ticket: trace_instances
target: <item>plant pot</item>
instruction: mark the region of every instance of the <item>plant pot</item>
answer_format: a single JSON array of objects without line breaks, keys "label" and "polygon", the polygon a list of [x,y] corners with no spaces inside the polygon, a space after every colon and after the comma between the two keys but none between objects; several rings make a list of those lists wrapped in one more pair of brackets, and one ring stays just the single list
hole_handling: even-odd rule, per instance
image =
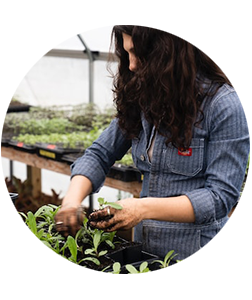
[{"label": "plant pot", "polygon": [[15,200],[18,198],[18,194],[16,193],[9,193],[9,195],[13,203],[14,204],[15,204]]},{"label": "plant pot", "polygon": [[[125,245],[122,249],[107,254],[106,256],[113,260],[115,262],[119,262],[121,266],[121,273],[124,274],[128,273],[127,268],[126,270],[126,265],[129,264],[133,265],[135,268],[139,269],[140,265],[144,262],[148,262],[148,266],[151,270],[155,270],[159,269],[159,267],[158,263],[154,263],[154,260],[158,260],[160,258],[157,256],[144,251],[142,251],[142,244],[140,243],[136,243],[132,242],[134,243],[129,243]],[[110,268],[105,271],[107,272],[111,272],[113,268]]]}]

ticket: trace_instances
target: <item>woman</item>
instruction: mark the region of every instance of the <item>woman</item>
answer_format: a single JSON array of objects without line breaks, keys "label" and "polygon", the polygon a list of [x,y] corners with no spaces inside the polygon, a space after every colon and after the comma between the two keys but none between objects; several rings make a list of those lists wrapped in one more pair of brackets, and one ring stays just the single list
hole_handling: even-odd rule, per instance
[{"label": "woman", "polygon": [[136,26],[114,26],[112,33],[115,43],[115,52],[119,59],[118,72],[114,78],[114,100],[117,110],[117,115],[110,125],[84,154],[72,166],[72,175],[69,189],[63,201],[62,206],[56,217],[58,230],[65,232],[70,231],[75,232],[78,228],[78,216],[77,212],[82,200],[88,195],[100,189],[111,166],[118,160],[132,147],[132,154],[135,164],[143,175],[142,191],[139,199],[131,198],[120,200],[121,210],[110,208],[95,212],[90,217],[90,224],[97,228],[110,231],[135,227],[134,234],[136,241],[142,241],[143,249],[163,258],[170,249],[178,253],[177,259],[184,259],[197,251],[215,236],[227,221],[229,212],[238,201],[246,167],[249,150],[249,137],[245,115],[238,97],[227,78],[215,63],[197,48],[185,41],[171,34],[154,29]]}]

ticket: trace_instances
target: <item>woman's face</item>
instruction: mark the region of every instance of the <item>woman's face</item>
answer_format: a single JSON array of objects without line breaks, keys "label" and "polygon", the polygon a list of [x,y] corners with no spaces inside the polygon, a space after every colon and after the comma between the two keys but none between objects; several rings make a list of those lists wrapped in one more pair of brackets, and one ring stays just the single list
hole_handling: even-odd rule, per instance
[{"label": "woman's face", "polygon": [[122,34],[123,38],[123,46],[124,50],[128,53],[129,57],[129,70],[133,72],[135,72],[137,70],[137,66],[139,61],[135,54],[135,52],[133,42],[131,36],[124,33]]}]

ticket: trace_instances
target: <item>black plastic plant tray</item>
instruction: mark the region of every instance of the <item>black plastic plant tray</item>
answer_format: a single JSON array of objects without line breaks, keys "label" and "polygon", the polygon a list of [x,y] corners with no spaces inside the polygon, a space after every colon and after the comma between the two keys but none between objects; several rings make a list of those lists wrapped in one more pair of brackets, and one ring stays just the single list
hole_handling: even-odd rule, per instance
[{"label": "black plastic plant tray", "polygon": [[30,109],[31,105],[10,105],[8,108],[7,113],[18,112],[28,112]]},{"label": "black plastic plant tray", "polygon": [[36,151],[36,147],[32,145],[28,145],[22,142],[11,140],[9,142],[9,146],[13,147],[15,149],[25,152],[31,153],[35,153]]},{"label": "black plastic plant tray", "polygon": [[1,146],[8,147],[9,147],[9,145],[10,139],[4,138],[2,136],[1,142]]},{"label": "black plastic plant tray", "polygon": [[18,196],[18,194],[2,192],[1,190],[1,216],[7,215],[13,211],[15,207],[15,202]]},{"label": "black plastic plant tray", "polygon": [[58,146],[54,144],[36,143],[36,151],[38,156],[54,160],[58,161],[62,161],[62,156],[69,153],[79,153],[84,150],[80,149],[68,148],[63,148]]},{"label": "black plastic plant tray", "polygon": [[[121,249],[117,251],[107,254],[107,256],[115,262],[119,262],[121,266],[121,273],[128,273],[127,268],[126,270],[126,265],[129,264],[133,265],[135,268],[139,270],[140,265],[144,262],[148,262],[148,266],[150,270],[155,270],[159,269],[159,264],[153,261],[161,259],[157,256],[153,254],[146,252],[142,250],[142,244],[140,243],[133,243],[125,246]],[[112,267],[108,269],[107,268],[107,272],[111,272],[112,271]]]},{"label": "black plastic plant tray", "polygon": [[250,199],[239,199],[237,203],[235,204],[235,208],[242,209],[240,210],[250,211]]},{"label": "black plastic plant tray", "polygon": [[71,165],[76,159],[80,157],[84,154],[84,150],[80,151],[82,152],[76,153],[71,153],[63,155],[61,159],[62,159],[62,161],[66,162]]},{"label": "black plastic plant tray", "polygon": [[141,174],[137,169],[133,167],[115,164],[115,165],[112,166],[107,176],[114,179],[120,180],[125,182],[129,182],[136,181],[141,182]]}]

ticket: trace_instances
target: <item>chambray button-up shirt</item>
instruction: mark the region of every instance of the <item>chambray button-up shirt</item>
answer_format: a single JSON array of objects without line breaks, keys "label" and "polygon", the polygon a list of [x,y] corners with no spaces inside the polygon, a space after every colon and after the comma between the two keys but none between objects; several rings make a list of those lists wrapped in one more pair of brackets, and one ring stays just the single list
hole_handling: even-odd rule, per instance
[{"label": "chambray button-up shirt", "polygon": [[189,149],[185,152],[165,143],[166,138],[157,133],[155,138],[151,163],[149,159],[148,152],[155,130],[142,116],[142,124],[143,128],[138,137],[132,140],[127,140],[118,126],[117,118],[113,120],[109,126],[85,153],[82,157],[75,161],[71,167],[73,175],[83,175],[89,178],[93,185],[93,192],[98,191],[102,185],[109,170],[116,160],[121,159],[131,146],[133,159],[137,167],[143,174],[141,197],[165,197],[181,195],[186,195],[191,201],[195,215],[195,223],[177,223],[152,220],[144,220],[135,227],[134,233],[135,241],[141,241],[144,250],[164,258],[168,251],[173,250],[177,253],[176,259],[187,259],[186,268],[191,273],[210,273],[219,263],[227,266],[224,273],[245,273],[245,262],[244,255],[237,236],[233,231],[227,216],[238,199],[243,180],[249,152],[249,111],[245,100],[238,91],[227,85],[223,85],[218,91],[215,96],[206,98],[202,105],[204,116],[200,126],[194,127],[192,140]]},{"label": "chambray button-up shirt", "polygon": [[99,191],[111,166],[125,154],[132,145],[132,155],[136,166],[144,175],[141,197],[165,197],[181,195],[186,195],[190,200],[194,209],[197,224],[208,223],[214,220],[219,219],[227,215],[237,201],[243,180],[249,151],[249,111],[246,103],[242,96],[234,89],[225,84],[213,98],[209,98],[204,104],[204,119],[200,126],[194,128],[193,137],[188,153],[183,153],[171,145],[166,146],[165,142],[166,138],[158,134],[156,136],[151,163],[147,154],[154,131],[148,122],[142,117],[143,129],[137,138],[130,141],[125,138],[118,126],[117,119],[113,120],[109,126],[85,153],[83,157],[79,158],[71,167],[73,176],[77,174],[85,175],[91,180],[94,192]]}]

